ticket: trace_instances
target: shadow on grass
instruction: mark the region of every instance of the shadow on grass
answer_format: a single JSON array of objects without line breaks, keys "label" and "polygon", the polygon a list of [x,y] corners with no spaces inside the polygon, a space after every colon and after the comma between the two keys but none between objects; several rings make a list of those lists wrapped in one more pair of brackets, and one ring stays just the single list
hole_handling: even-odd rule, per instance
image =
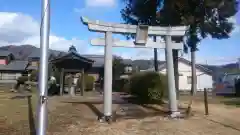
[{"label": "shadow on grass", "polygon": [[239,97],[234,94],[220,94],[222,95],[218,95],[218,97],[222,97],[220,102],[226,105],[237,106],[235,107],[240,107],[240,97]]},{"label": "shadow on grass", "polygon": [[144,100],[137,98],[139,97],[129,96],[125,96],[127,97],[122,97],[123,100],[128,103],[140,105],[149,104],[156,104],[161,105],[166,104],[162,101],[154,100],[146,102],[147,101],[142,101]]},{"label": "shadow on grass", "polygon": [[[165,110],[146,104],[144,104],[140,102],[136,98],[132,97],[121,97],[121,98],[113,100],[113,104],[117,105],[117,109],[114,109],[112,115],[113,113],[113,118],[114,120],[129,119],[142,119],[147,117],[162,116],[167,116],[168,112]],[[96,105],[103,104],[103,101],[101,100],[99,101],[84,101],[80,102],[78,101],[66,102],[66,101],[63,103],[78,104],[82,104],[87,106],[98,118],[103,116],[103,112],[96,107]],[[159,101],[157,102],[153,102],[150,104],[162,104],[164,103]]]},{"label": "shadow on grass", "polygon": [[240,107],[240,98],[238,99],[225,101],[221,102],[225,104],[225,105],[229,105],[233,106]]},{"label": "shadow on grass", "polygon": [[30,135],[36,135],[36,132],[35,123],[33,111],[32,104],[32,96],[29,94],[24,95],[24,94],[22,95],[18,95],[11,98],[11,99],[15,100],[16,99],[27,99],[28,111],[28,117],[29,127],[29,131]]},{"label": "shadow on grass", "polygon": [[28,117],[29,121],[30,135],[36,135],[36,131],[34,117],[32,105],[32,101],[31,96],[27,96],[28,104]]},{"label": "shadow on grass", "polygon": [[91,109],[92,112],[99,118],[103,116],[103,113],[94,105],[90,103],[86,102],[84,104],[90,109]]},{"label": "shadow on grass", "polygon": [[215,123],[219,124],[225,127],[230,128],[234,130],[240,131],[240,129],[237,127],[231,126],[233,125],[228,125],[224,123],[216,121],[212,119],[206,119],[208,120]]}]

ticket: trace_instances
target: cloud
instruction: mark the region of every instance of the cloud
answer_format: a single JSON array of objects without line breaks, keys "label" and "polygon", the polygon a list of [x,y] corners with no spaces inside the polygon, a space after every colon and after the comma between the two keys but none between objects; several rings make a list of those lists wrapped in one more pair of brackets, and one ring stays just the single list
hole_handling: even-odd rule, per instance
[{"label": "cloud", "polygon": [[0,15],[0,41],[8,43],[14,43],[22,41],[26,38],[28,38],[32,36],[33,35],[37,35],[39,26],[30,16],[26,16],[22,14],[12,13],[5,12],[1,12]]},{"label": "cloud", "polygon": [[[30,16],[26,14],[20,13],[0,12],[0,45],[17,45],[30,44],[38,47],[40,46],[40,42],[39,23]],[[68,49],[71,45],[75,45],[78,51],[83,54],[104,54],[104,47],[102,47],[90,46],[86,40],[82,40],[77,38],[66,39],[65,37],[61,37],[56,35],[53,33],[50,34],[49,47],[52,49],[58,50],[67,51]],[[124,51],[121,51],[122,49],[116,48],[114,48],[114,54],[122,56],[123,58],[142,59],[149,59],[153,58],[153,49],[123,49]],[[159,53],[159,58],[163,59],[164,53]]]},{"label": "cloud", "polygon": [[[4,12],[0,12],[0,44],[1,46],[6,45],[17,45],[30,44],[39,47],[40,45],[40,27],[39,23],[30,16],[25,14],[19,13]],[[69,46],[73,45],[77,46],[75,47],[82,52],[90,52],[94,50],[90,46],[90,48],[87,47],[88,43],[84,40],[79,39],[77,38],[67,39],[63,37],[58,36],[53,33],[50,34],[49,47],[52,49],[65,51],[68,50]]]},{"label": "cloud", "polygon": [[[80,8],[78,7],[73,9],[74,12],[79,14],[83,14],[88,13],[89,15],[89,11],[94,12],[94,14],[100,11],[98,8],[111,8],[115,7],[117,5],[117,1],[115,0],[85,0],[85,4],[84,6]],[[104,10],[106,9],[102,9]]]},{"label": "cloud", "polygon": [[85,0],[86,7],[112,7],[116,5],[116,0]]},{"label": "cloud", "polygon": [[234,16],[229,18],[229,22],[233,23],[234,24],[234,28],[232,32],[232,35],[238,33],[240,33],[240,26],[237,21],[237,16]]},{"label": "cloud", "polygon": [[78,13],[82,14],[85,10],[85,8],[75,8],[72,10],[76,13]]}]

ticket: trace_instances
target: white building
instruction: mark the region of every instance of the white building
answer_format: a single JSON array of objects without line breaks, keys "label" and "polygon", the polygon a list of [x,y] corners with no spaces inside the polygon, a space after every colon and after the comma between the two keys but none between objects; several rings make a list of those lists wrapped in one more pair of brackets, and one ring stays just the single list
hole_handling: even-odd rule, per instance
[{"label": "white building", "polygon": [[[179,90],[184,91],[190,91],[191,89],[191,62],[183,58],[179,58],[179,62],[178,66],[179,72]],[[203,88],[212,89],[213,87],[213,80],[212,71],[206,67],[202,66],[203,65],[196,64],[197,83],[197,91],[202,91],[205,89]],[[159,65],[159,72],[165,74],[166,74],[166,63],[164,62],[163,64]],[[148,71],[154,70],[152,69],[148,69]]]}]

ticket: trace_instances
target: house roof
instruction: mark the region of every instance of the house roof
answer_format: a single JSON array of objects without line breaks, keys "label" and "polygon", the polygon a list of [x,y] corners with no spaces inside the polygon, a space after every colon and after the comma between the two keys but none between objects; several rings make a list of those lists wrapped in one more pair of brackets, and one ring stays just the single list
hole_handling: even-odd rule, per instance
[{"label": "house roof", "polygon": [[[133,66],[136,67],[137,66],[139,70],[143,70],[154,71],[154,60],[150,60],[152,61],[148,60],[147,61],[145,60],[136,60],[133,62]],[[160,69],[163,65],[164,63],[165,65],[165,61],[158,61],[158,68]]]},{"label": "house roof", "polygon": [[[41,50],[39,49],[37,49],[33,51],[28,57],[29,58],[40,58],[41,54]],[[57,56],[61,53],[63,53],[61,51],[51,50],[49,50],[49,57],[51,53],[52,54],[55,56]]]},{"label": "house roof", "polygon": [[12,54],[10,51],[2,50],[0,50],[0,56],[8,56]]},{"label": "house roof", "polygon": [[24,71],[26,68],[28,64],[28,61],[21,61],[15,60],[17,61],[13,61],[7,65],[0,65],[0,70],[4,71],[8,70],[6,71]]},{"label": "house roof", "polygon": [[[93,66],[94,67],[103,67],[104,65],[104,55],[81,55],[84,57],[90,59],[94,61]],[[134,62],[130,59],[123,59],[123,64],[128,65],[132,65],[132,62]],[[113,58],[116,57],[118,56],[113,56]]]},{"label": "house roof", "polygon": [[54,59],[50,61],[54,63],[55,62],[61,61],[67,59],[76,59],[89,63],[93,63],[94,61],[94,60],[89,59],[85,57],[79,55],[77,52],[72,51],[62,56],[58,57],[55,59]]},{"label": "house roof", "polygon": [[26,68],[28,70],[38,70],[38,67],[36,66],[31,65]]},{"label": "house roof", "polygon": [[[212,74],[213,70],[213,67],[211,70],[210,66],[211,67],[210,65],[209,67],[204,65],[198,64],[194,64],[196,65],[196,69],[197,69],[208,74]],[[185,59],[181,57],[179,57],[179,62],[181,62],[190,66],[191,66],[191,61]],[[159,70],[162,70],[166,68],[166,62],[164,62],[159,68]]]},{"label": "house roof", "polygon": [[83,57],[93,60],[94,62],[92,66],[95,67],[103,67],[104,65],[104,55],[82,55]]},{"label": "house roof", "polygon": [[123,59],[123,64],[128,65],[132,65],[132,62],[134,62],[130,59]]}]

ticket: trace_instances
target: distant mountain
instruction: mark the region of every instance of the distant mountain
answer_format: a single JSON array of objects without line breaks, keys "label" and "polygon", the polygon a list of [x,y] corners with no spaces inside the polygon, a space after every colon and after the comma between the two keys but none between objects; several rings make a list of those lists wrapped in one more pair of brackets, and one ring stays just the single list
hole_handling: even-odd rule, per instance
[{"label": "distant mountain", "polygon": [[[11,45],[6,45],[8,46],[4,46],[0,47],[0,50],[4,50],[9,51],[13,53],[16,59],[21,60],[26,60],[29,55],[31,55],[32,52],[40,52],[40,49],[34,46],[30,45],[23,45],[19,46]],[[137,60],[125,59],[123,60],[125,64],[131,64],[135,67],[137,67],[142,70],[148,69],[149,68],[153,68],[154,66],[153,60]],[[228,64],[219,66],[205,65],[201,65],[211,70],[215,70],[220,68],[223,69],[234,69],[238,68],[238,64],[236,63],[232,63]],[[83,55],[90,58],[93,56],[95,57],[95,55]],[[54,52],[58,53],[61,51],[51,50],[54,54]],[[161,64],[164,62],[160,61],[159,60],[159,64]],[[102,55],[101,59],[102,61],[104,57]]]},{"label": "distant mountain", "polygon": [[[40,52],[39,48],[36,47],[31,45],[23,45],[19,46],[11,45],[6,45],[8,46],[4,46],[0,47],[0,50],[4,50],[9,51],[13,53],[16,59],[21,60],[26,60],[29,55],[31,55],[32,52]],[[137,60],[125,59],[122,61],[126,64],[131,64],[135,67],[137,67],[142,70],[147,69],[151,67],[153,67],[153,60]],[[84,56],[91,58],[93,56],[95,57],[95,55],[83,55]],[[50,51],[59,53],[59,51],[53,50]],[[102,56],[101,58],[100,54],[98,57],[102,59],[105,58]],[[39,54],[34,54],[37,55],[41,55]],[[161,63],[161,61],[158,62]],[[102,61],[101,59],[100,61]]]},{"label": "distant mountain", "polygon": [[24,60],[34,51],[38,49],[40,49],[36,47],[31,45],[23,45],[19,46],[11,45],[7,45],[9,46],[4,46],[0,47],[0,50],[5,50],[13,53],[16,59],[20,60]]},{"label": "distant mountain", "polygon": [[239,68],[239,67],[238,63],[231,63],[229,64],[224,65],[221,67],[225,68],[229,68],[234,69]]}]

